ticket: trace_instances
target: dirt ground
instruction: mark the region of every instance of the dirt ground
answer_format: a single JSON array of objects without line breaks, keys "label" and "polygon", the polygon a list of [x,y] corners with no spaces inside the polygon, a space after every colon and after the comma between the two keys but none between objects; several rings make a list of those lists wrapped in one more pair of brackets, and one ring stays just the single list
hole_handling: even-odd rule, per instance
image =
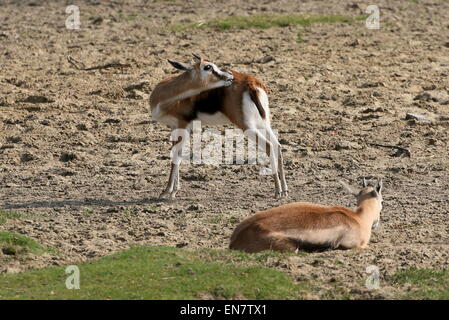
[{"label": "dirt ground", "polygon": [[[232,230],[241,219],[257,211],[293,201],[308,201],[354,207],[354,199],[340,187],[339,178],[357,185],[363,176],[384,178],[384,203],[380,229],[374,232],[369,248],[362,251],[334,251],[308,254],[273,262],[271,266],[289,272],[298,281],[315,281],[318,285],[309,298],[330,298],[332,287],[353,298],[391,298],[411,289],[392,286],[389,280],[397,270],[405,268],[449,268],[449,1],[375,1],[380,8],[381,25],[379,30],[368,30],[363,20],[352,24],[315,24],[311,26],[220,31],[201,29],[172,32],[166,26],[181,22],[203,21],[233,15],[284,13],[363,15],[366,3],[334,0],[228,1],[79,1],[81,24],[80,30],[67,30],[65,26],[67,1],[0,1],[0,209],[23,213],[26,218],[9,221],[0,228],[24,234],[60,252],[15,260],[0,253],[0,272],[13,272],[35,267],[84,261],[136,245],[168,245],[186,248],[227,248]],[[182,165],[181,170],[181,189],[175,202],[157,200],[167,181],[169,169],[169,128],[150,119],[148,97],[157,82],[175,72],[165,59],[188,62],[193,51],[219,64],[257,76],[269,85],[273,128],[278,130],[284,152],[290,195],[288,199],[274,200],[274,182],[268,177],[259,175],[258,165]],[[129,68],[85,71],[76,69],[68,60],[68,56],[89,66],[113,62],[129,64]],[[369,291],[364,285],[368,265],[379,266],[381,274],[381,289]],[[410,157],[400,151],[371,144],[394,145],[409,149]],[[406,119],[406,113],[424,115],[424,120]],[[275,58],[267,63],[251,62],[268,56]]]}]

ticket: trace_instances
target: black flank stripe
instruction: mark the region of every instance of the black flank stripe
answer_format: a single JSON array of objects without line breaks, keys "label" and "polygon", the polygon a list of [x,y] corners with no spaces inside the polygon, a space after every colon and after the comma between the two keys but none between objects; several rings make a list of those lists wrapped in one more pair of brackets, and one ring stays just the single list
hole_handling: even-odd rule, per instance
[{"label": "black flank stripe", "polygon": [[190,122],[198,118],[198,112],[205,113],[212,115],[222,110],[223,106],[224,88],[218,88],[216,89],[210,90],[202,93],[198,95],[194,102],[192,110],[189,114],[185,115],[184,119],[188,122]]}]

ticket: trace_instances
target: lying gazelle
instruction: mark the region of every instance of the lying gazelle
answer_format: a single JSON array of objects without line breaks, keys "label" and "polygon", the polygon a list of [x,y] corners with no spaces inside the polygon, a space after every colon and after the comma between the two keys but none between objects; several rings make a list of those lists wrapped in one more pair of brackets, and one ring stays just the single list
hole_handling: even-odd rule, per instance
[{"label": "lying gazelle", "polygon": [[306,250],[341,249],[366,248],[370,239],[372,227],[378,227],[382,205],[382,180],[378,181],[375,187],[369,186],[363,178],[363,188],[359,193],[354,193],[351,188],[342,182],[343,186],[357,197],[357,207],[355,211],[344,207],[336,206],[326,206],[305,202],[293,203],[259,212],[240,223],[234,231],[231,238],[230,249],[242,250],[248,252],[256,252],[267,250],[289,251]]},{"label": "lying gazelle", "polygon": [[[246,132],[253,132],[250,136],[259,141],[258,145],[263,144],[273,169],[271,173],[275,181],[275,198],[286,196],[288,191],[284,172],[282,155],[280,145],[271,128],[267,89],[261,81],[249,75],[230,70],[220,69],[213,63],[204,59],[194,54],[194,64],[190,65],[168,60],[171,65],[177,69],[185,71],[181,75],[169,77],[158,84],[153,91],[150,97],[152,119],[169,125],[172,130],[179,129],[191,130],[193,120],[198,120],[207,125],[227,124],[231,123]],[[173,199],[179,189],[179,172],[180,158],[183,146],[187,143],[187,139],[180,138],[176,141],[173,141],[172,154],[177,156],[177,161],[172,161],[171,170],[167,187],[160,197],[168,197]]]}]

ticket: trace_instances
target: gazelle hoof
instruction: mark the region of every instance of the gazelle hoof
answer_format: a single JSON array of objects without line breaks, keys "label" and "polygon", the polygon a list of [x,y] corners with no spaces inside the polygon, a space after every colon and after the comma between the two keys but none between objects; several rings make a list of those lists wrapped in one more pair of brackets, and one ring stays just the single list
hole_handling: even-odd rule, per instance
[{"label": "gazelle hoof", "polygon": [[275,197],[276,199],[280,199],[288,197],[288,191],[283,191],[275,193]]},{"label": "gazelle hoof", "polygon": [[167,196],[171,193],[167,191],[162,192],[159,196],[159,199],[163,199],[167,198]]},{"label": "gazelle hoof", "polygon": [[176,195],[176,191],[172,191],[174,192],[170,193],[169,198],[170,200],[174,200]]},{"label": "gazelle hoof", "polygon": [[160,194],[159,199],[166,199],[173,200],[175,198],[176,192],[177,191],[164,191],[164,192]]}]

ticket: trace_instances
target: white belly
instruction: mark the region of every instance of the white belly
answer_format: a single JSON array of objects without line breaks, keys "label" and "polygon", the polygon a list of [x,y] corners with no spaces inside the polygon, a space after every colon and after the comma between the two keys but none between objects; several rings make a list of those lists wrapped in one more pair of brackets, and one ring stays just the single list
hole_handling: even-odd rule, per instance
[{"label": "white belly", "polygon": [[217,112],[213,114],[203,113],[199,112],[197,115],[197,120],[200,120],[202,123],[202,125],[220,125],[231,124],[231,122],[228,117],[221,112]]}]

